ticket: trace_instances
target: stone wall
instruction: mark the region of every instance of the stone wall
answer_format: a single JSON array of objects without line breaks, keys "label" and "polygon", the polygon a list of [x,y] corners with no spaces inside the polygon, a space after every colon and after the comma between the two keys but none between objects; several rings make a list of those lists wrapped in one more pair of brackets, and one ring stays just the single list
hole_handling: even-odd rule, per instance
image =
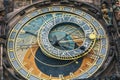
[{"label": "stone wall", "polygon": [[[14,0],[14,7],[17,9],[23,6],[25,6],[33,3],[39,1],[44,1],[42,0]],[[78,0],[76,1],[87,2],[92,3],[98,5],[100,5],[100,0]]]}]

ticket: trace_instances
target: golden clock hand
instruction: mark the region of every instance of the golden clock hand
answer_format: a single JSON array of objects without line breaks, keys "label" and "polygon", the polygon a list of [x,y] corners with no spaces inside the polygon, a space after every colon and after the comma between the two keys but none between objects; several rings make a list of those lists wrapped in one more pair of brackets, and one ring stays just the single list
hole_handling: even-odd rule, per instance
[{"label": "golden clock hand", "polygon": [[74,39],[72,40],[66,40],[58,42],[60,43],[64,43],[73,41],[77,42],[81,42],[81,39]]},{"label": "golden clock hand", "polygon": [[38,47],[38,44],[30,44],[26,45],[17,45],[17,48],[20,49],[26,49],[32,47]]},{"label": "golden clock hand", "polygon": [[105,38],[107,37],[103,35],[99,35],[92,33],[89,35],[90,40],[91,39],[100,39]]}]

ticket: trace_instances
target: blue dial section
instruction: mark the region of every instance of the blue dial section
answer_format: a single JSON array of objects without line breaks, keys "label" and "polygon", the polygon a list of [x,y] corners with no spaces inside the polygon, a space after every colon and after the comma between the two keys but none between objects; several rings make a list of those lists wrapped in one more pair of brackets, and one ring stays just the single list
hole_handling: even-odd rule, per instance
[{"label": "blue dial section", "polygon": [[48,57],[43,54],[40,49],[38,49],[36,54],[35,57],[36,57],[35,60],[37,67],[44,73],[48,75],[50,75],[50,74],[54,77],[59,77],[59,74],[63,74],[63,76],[65,76],[69,75],[70,72],[75,72],[81,65],[83,58],[81,58],[77,60],[78,62],[78,64],[75,63],[75,61],[69,60],[60,60]]}]

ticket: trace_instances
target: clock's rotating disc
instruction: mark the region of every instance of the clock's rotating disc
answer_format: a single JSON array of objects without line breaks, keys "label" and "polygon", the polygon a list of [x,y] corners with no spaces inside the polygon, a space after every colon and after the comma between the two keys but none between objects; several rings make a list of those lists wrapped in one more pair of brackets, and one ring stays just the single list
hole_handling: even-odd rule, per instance
[{"label": "clock's rotating disc", "polygon": [[[44,53],[49,56],[57,59],[66,60],[71,60],[79,58],[91,51],[91,50],[93,47],[96,40],[96,38],[92,39],[93,38],[89,37],[91,34],[96,33],[96,32],[92,25],[89,24],[85,19],[74,14],[62,12],[61,15],[54,17],[49,20],[45,21],[47,22],[42,25],[42,26],[38,32],[38,41],[39,45]],[[70,17],[66,16],[68,15],[72,15]],[[59,12],[58,14],[60,14]]]}]

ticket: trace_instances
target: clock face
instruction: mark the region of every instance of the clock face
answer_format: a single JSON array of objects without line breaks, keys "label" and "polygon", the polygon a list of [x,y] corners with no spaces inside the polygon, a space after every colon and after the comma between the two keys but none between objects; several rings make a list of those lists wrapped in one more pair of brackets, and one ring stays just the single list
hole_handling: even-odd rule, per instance
[{"label": "clock face", "polygon": [[29,80],[52,79],[52,80],[67,79],[80,79],[87,78],[93,75],[100,67],[103,63],[106,57],[108,48],[108,39],[106,35],[105,31],[101,24],[94,18],[90,15],[83,11],[75,8],[74,7],[62,6],[51,6],[49,7],[45,7],[38,10],[36,10],[26,15],[13,27],[8,38],[7,48],[10,61],[12,65],[16,70],[19,73],[25,78]]}]

